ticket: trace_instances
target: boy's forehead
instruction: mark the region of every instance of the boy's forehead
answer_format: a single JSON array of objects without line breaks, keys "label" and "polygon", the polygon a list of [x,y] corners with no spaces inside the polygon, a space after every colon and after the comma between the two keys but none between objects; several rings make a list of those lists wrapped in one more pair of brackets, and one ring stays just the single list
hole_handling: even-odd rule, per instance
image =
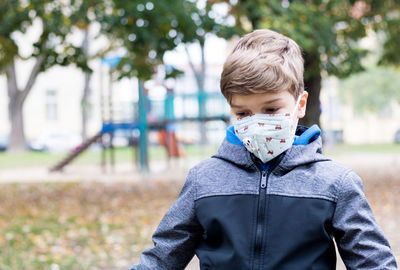
[{"label": "boy's forehead", "polygon": [[272,92],[260,93],[256,93],[248,95],[243,95],[233,94],[230,103],[231,107],[241,107],[253,105],[270,103],[279,102],[286,102],[291,103],[295,101],[293,96],[289,91],[283,90],[284,91]]}]

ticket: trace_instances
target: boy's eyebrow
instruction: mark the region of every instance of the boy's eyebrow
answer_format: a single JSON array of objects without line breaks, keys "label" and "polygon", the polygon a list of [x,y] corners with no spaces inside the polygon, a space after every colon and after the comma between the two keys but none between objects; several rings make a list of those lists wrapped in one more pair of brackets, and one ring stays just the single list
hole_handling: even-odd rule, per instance
[{"label": "boy's eyebrow", "polygon": [[230,106],[234,108],[240,108],[243,106],[233,104],[232,102],[230,105]]},{"label": "boy's eyebrow", "polygon": [[[280,96],[279,98],[274,99],[266,101],[267,102],[262,103],[262,105],[264,105],[276,102],[281,100]],[[231,101],[231,107],[234,108],[240,108],[243,106],[239,105],[233,104]]]},{"label": "boy's eyebrow", "polygon": [[281,100],[282,98],[279,97],[271,100],[269,100],[263,103],[264,105],[267,104],[273,103]]}]

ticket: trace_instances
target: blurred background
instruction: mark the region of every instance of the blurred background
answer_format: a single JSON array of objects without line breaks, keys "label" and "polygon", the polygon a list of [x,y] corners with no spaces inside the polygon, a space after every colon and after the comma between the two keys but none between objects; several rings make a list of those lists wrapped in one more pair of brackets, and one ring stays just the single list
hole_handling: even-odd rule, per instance
[{"label": "blurred background", "polygon": [[[100,0],[0,0],[0,269],[126,269],[138,260],[141,252],[152,245],[151,235],[165,212],[174,201],[191,167],[216,152],[230,123],[229,107],[219,90],[219,80],[225,58],[241,35],[260,28],[268,28],[289,36],[301,46],[305,62],[305,87],[309,94],[307,113],[301,124],[308,126],[316,123],[323,129],[324,154],[355,170],[364,180],[365,191],[380,225],[388,238],[399,261],[400,257],[400,234],[397,229],[400,223],[400,45],[400,2],[396,0],[381,1],[319,0],[298,1],[190,0],[147,1]],[[195,259],[187,269],[200,269]],[[337,269],[344,269],[340,261]]]}]

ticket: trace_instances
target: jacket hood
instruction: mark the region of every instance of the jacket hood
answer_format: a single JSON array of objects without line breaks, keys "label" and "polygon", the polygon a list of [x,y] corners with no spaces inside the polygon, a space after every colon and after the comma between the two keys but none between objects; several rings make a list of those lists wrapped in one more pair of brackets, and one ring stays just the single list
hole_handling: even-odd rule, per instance
[{"label": "jacket hood", "polygon": [[[278,162],[275,171],[283,173],[291,170],[296,167],[316,162],[329,161],[330,159],[322,155],[322,142],[321,137],[319,137],[305,145],[293,145],[287,150],[269,162]],[[231,143],[225,138],[217,153],[212,157],[221,159],[235,164],[246,169],[257,168],[257,163],[261,162],[242,145]],[[304,127],[299,127],[296,131],[296,135],[300,135],[308,129]]]}]

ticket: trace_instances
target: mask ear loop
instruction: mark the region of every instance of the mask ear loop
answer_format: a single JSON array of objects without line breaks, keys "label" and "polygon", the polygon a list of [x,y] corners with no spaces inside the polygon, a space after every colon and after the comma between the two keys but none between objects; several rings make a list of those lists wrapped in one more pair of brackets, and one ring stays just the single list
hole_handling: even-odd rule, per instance
[{"label": "mask ear loop", "polygon": [[[294,121],[293,119],[295,115],[296,110],[298,110],[298,106],[299,106],[301,100],[302,94],[300,94],[297,100],[294,108],[291,115],[290,116],[292,120],[293,121]],[[294,124],[291,125],[293,133],[297,132],[296,131],[296,128],[292,125]]]},{"label": "mask ear loop", "polygon": [[301,100],[302,94],[300,94],[297,100],[294,108],[291,114],[291,115],[293,118],[297,109],[298,111],[298,107],[299,105]]}]

